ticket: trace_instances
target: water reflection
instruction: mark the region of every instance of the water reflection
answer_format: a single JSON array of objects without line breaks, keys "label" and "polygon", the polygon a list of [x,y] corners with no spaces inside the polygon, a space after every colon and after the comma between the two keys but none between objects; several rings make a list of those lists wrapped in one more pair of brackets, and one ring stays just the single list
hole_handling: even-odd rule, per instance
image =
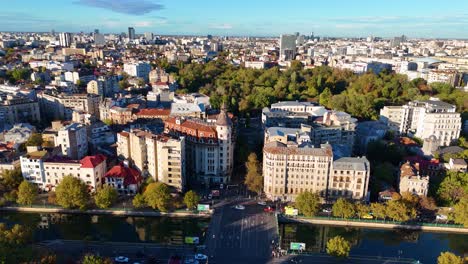
[{"label": "water reflection", "polygon": [[124,217],[108,216],[86,215],[51,214],[7,213],[3,213],[0,217],[0,222],[5,222],[8,224],[13,224],[18,223],[32,228],[34,232],[34,239],[37,241],[57,239],[128,242],[149,242],[165,244],[183,244],[185,236],[198,236],[203,242],[203,237],[204,233],[208,227],[209,219],[170,218],[166,217]]},{"label": "water reflection", "polygon": [[454,252],[460,255],[468,254],[468,236],[463,234],[433,233],[404,230],[389,230],[369,229],[315,225],[307,224],[285,223],[279,226],[282,248],[289,248],[291,242],[297,242],[306,243],[306,251],[311,253],[326,252],[326,244],[329,239],[335,236],[340,235],[350,242],[352,246],[351,254],[372,256],[377,257],[404,257],[422,261],[424,263],[435,263],[440,253],[446,251]]}]

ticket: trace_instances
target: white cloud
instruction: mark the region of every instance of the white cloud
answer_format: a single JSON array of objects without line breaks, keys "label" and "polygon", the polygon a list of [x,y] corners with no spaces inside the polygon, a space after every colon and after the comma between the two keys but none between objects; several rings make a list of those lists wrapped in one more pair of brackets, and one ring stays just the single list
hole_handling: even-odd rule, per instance
[{"label": "white cloud", "polygon": [[133,24],[137,27],[150,27],[154,24],[150,21],[138,21]]},{"label": "white cloud", "polygon": [[231,29],[234,27],[230,24],[220,24],[218,25],[212,25],[208,28],[214,29],[218,29],[225,30]]}]

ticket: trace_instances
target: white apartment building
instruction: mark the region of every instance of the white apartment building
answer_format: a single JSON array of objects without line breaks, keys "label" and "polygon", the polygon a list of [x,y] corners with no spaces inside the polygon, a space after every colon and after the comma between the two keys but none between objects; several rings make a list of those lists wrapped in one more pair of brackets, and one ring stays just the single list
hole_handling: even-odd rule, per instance
[{"label": "white apartment building", "polygon": [[151,65],[145,62],[130,62],[124,64],[124,71],[131,76],[136,77],[143,78],[147,83],[149,80],[149,74],[151,70]]},{"label": "white apartment building", "polygon": [[85,156],[88,152],[88,142],[86,126],[78,123],[73,123],[60,129],[57,136],[55,140],[55,146],[61,146],[62,154],[72,159],[80,159]]},{"label": "white apartment building", "polygon": [[28,181],[37,185],[39,189],[46,191],[54,190],[56,186],[60,183],[64,176],[70,175],[80,179],[88,185],[90,191],[94,191],[104,183],[104,177],[106,170],[106,157],[100,154],[93,156],[87,156],[80,160],[75,160],[63,157],[49,157],[49,153],[46,151],[35,151],[20,157],[21,166],[23,178]]},{"label": "white apartment building", "polygon": [[186,184],[186,179],[185,172],[186,168],[185,159],[185,140],[183,136],[179,139],[175,139],[167,137],[161,137],[157,139],[157,178],[159,182],[163,182],[170,186],[176,188],[180,191],[184,191],[183,189]]},{"label": "white apartment building", "polygon": [[284,201],[294,201],[299,194],[305,191],[317,192],[322,197],[328,199],[334,199],[338,197],[344,197],[359,200],[367,199],[368,195],[368,186],[370,174],[370,167],[369,162],[365,157],[361,158],[343,158],[333,161],[333,152],[330,145],[323,145],[319,148],[315,148],[308,144],[294,145],[274,141],[265,144],[263,151],[263,160],[264,192],[269,199],[275,200],[280,199]]},{"label": "white apartment building", "polygon": [[455,105],[448,104],[436,98],[430,98],[429,100],[421,101],[413,101],[403,106],[385,106],[380,113],[380,120],[387,124],[393,130],[402,133],[414,133],[415,136],[424,140],[434,135],[439,142],[440,146],[447,146],[459,137],[461,129],[461,116],[456,111]]}]

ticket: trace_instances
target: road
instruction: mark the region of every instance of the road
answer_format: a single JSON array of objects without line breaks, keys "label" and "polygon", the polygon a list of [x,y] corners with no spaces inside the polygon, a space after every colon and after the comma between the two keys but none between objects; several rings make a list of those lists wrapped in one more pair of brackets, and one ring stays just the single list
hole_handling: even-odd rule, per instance
[{"label": "road", "polygon": [[90,242],[74,240],[50,240],[48,241],[42,241],[38,246],[46,248],[56,253],[61,256],[66,256],[64,260],[76,260],[81,258],[84,254],[93,253],[113,259],[117,256],[124,256],[129,258],[131,263],[137,262],[142,263],[151,263],[147,260],[151,257],[159,261],[159,263],[167,263],[171,256],[185,256],[194,255],[194,251],[192,247],[172,246],[164,246],[148,243],[137,243],[115,242]]},{"label": "road", "polygon": [[[209,264],[226,263],[267,263],[271,257],[272,247],[272,241],[277,242],[277,231],[275,215],[263,212],[263,206],[258,205],[253,201],[239,200],[235,200],[221,205],[215,210],[207,237],[207,252],[210,257]],[[245,210],[239,210],[232,207],[237,204],[241,204],[245,206]]]}]

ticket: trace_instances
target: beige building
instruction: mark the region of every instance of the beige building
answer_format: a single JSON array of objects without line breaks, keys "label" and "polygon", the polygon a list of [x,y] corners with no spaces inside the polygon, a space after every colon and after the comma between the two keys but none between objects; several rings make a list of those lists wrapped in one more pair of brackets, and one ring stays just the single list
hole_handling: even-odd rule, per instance
[{"label": "beige building", "polygon": [[424,176],[420,175],[420,167],[419,163],[415,163],[407,161],[400,167],[399,188],[400,193],[409,192],[421,196],[426,196],[428,192],[429,184],[429,176]]},{"label": "beige building", "polygon": [[370,164],[366,157],[346,157],[333,161],[331,174],[329,182],[329,189],[328,191],[329,197],[346,197],[352,199],[361,200],[367,198],[370,173]]},{"label": "beige building", "polygon": [[264,191],[267,197],[273,200],[280,199],[284,201],[294,201],[297,195],[305,191],[317,192],[322,197],[326,199],[335,199],[339,197],[344,197],[359,200],[363,200],[368,198],[368,186],[370,174],[370,167],[369,162],[365,157],[361,158],[343,158],[333,161],[333,155],[332,148],[329,144],[323,145],[319,148],[315,148],[308,144],[296,145],[298,144],[286,144],[276,141],[265,144],[263,151],[263,161]]},{"label": "beige building", "polygon": [[149,132],[138,129],[134,129],[129,132],[121,132],[117,134],[117,155],[122,159],[130,160],[135,168],[141,173],[175,188],[183,192],[185,185],[185,141],[184,137],[177,138],[161,135],[156,135]]},{"label": "beige building", "polygon": [[87,155],[88,151],[88,140],[86,126],[78,123],[72,123],[72,124],[65,126],[58,130],[58,133],[55,139],[55,146],[61,146],[62,152],[63,155],[73,159],[80,159]]},{"label": "beige building", "polygon": [[4,93],[0,93],[0,123],[4,123],[13,124],[25,122],[41,122],[41,117],[40,112],[39,103],[28,98],[23,96],[18,96]]},{"label": "beige building", "polygon": [[100,95],[100,96],[104,95],[104,83],[100,81],[95,80],[91,80],[87,85],[87,93],[90,94]]},{"label": "beige building", "polygon": [[42,113],[47,116],[51,119],[70,120],[72,119],[73,110],[78,110],[86,112],[97,117],[99,116],[99,105],[100,97],[94,94],[64,94],[54,95],[46,93],[42,93],[37,95],[38,96]]},{"label": "beige building", "polygon": [[320,148],[291,146],[278,142],[271,142],[264,145],[263,154],[264,192],[268,198],[273,200],[280,199],[290,201],[294,201],[296,196],[305,191],[318,192],[322,197],[326,196],[327,187],[333,155],[331,147],[327,145]]}]

